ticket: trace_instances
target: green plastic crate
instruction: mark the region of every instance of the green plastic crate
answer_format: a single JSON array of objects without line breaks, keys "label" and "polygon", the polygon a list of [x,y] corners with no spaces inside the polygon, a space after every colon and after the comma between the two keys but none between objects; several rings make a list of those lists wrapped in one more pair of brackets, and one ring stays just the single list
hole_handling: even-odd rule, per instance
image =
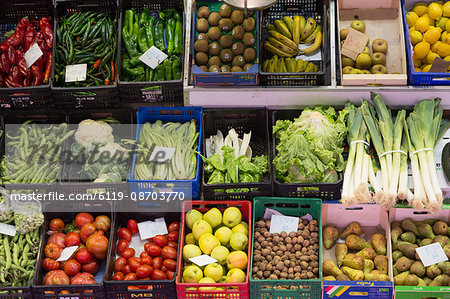
[{"label": "green plastic crate", "polygon": [[[322,226],[321,222],[322,204],[321,199],[295,198],[267,197],[255,197],[253,205],[253,223],[256,223],[264,214],[266,208],[274,209],[287,216],[301,217],[308,213],[312,215],[313,219],[318,220],[319,234],[319,279],[301,280],[254,280],[251,273],[249,278],[250,286],[250,298],[255,299],[314,299],[321,298],[322,284]],[[297,286],[297,289],[275,289],[280,286]],[[253,246],[251,252],[251,270],[253,267]],[[252,232],[252,236],[254,236],[255,229],[253,224]]]}]

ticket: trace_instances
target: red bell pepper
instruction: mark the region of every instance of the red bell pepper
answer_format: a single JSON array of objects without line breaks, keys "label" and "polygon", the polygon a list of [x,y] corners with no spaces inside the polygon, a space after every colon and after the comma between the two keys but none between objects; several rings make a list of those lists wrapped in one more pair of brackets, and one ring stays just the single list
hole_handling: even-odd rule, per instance
[{"label": "red bell pepper", "polygon": [[22,80],[19,68],[16,64],[15,66],[12,67],[11,71],[8,76],[8,80],[9,79],[13,82],[17,84],[21,84]]},{"label": "red bell pepper", "polygon": [[29,23],[26,29],[24,41],[25,52],[26,51],[32,46],[35,33],[35,30],[33,25]]},{"label": "red bell pepper", "polygon": [[7,53],[10,64],[15,64],[16,62],[16,57],[15,50],[12,46],[8,46]]},{"label": "red bell pepper", "polygon": [[30,77],[26,77],[23,82],[23,86],[26,87],[31,86],[32,84],[33,79],[32,76],[28,76]]},{"label": "red bell pepper", "polygon": [[53,30],[51,25],[49,22],[48,18],[45,17],[40,20],[40,27],[43,34],[44,35],[47,46],[51,49],[53,46]]},{"label": "red bell pepper", "polygon": [[14,34],[12,35],[7,39],[0,45],[0,50],[5,51],[7,51],[8,45],[15,47],[19,46],[23,41],[25,35],[25,31],[29,23],[28,18],[26,17],[21,19],[16,27]]},{"label": "red bell pepper", "polygon": [[29,77],[31,75],[26,63],[26,61],[23,55],[24,55],[22,50],[17,50],[15,54],[16,58],[16,65],[18,66],[20,74],[25,77]]},{"label": "red bell pepper", "polygon": [[13,81],[8,78],[6,78],[4,82],[5,82],[5,86],[8,87],[22,87],[22,85],[18,83],[13,82]]},{"label": "red bell pepper", "polygon": [[37,66],[34,65],[30,68],[32,69],[33,79],[32,86],[37,86],[42,84],[44,78],[44,74],[41,72],[40,71]]},{"label": "red bell pepper", "polygon": [[11,68],[11,64],[8,58],[8,56],[6,52],[3,52],[0,56],[0,69],[3,73],[8,74],[9,74],[10,68]]}]

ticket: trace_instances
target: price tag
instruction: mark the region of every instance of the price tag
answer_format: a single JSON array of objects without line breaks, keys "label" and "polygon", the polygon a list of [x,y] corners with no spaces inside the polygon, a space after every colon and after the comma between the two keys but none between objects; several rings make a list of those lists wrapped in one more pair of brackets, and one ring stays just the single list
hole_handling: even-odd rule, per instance
[{"label": "price tag", "polygon": [[448,61],[446,61],[438,57],[436,58],[435,58],[431,67],[429,71],[431,73],[443,73],[447,72],[448,67],[450,66],[450,62]]},{"label": "price tag", "polygon": [[146,64],[147,65],[151,68],[154,69],[162,62],[169,57],[163,52],[153,45],[152,47],[139,57],[139,60]]},{"label": "price tag", "polygon": [[442,262],[449,260],[440,244],[440,243],[432,243],[432,244],[416,248],[416,251],[425,267]]},{"label": "price tag", "polygon": [[68,247],[65,247],[62,251],[60,257],[56,260],[59,261],[59,262],[68,260],[75,252],[78,248],[80,246],[72,246]]},{"label": "price tag", "polygon": [[141,240],[143,240],[151,238],[156,236],[157,235],[164,235],[168,233],[166,224],[164,218],[161,219],[161,218],[154,221],[147,221],[139,223],[138,222],[138,227]]},{"label": "price tag", "polygon": [[24,55],[24,57],[26,61],[27,68],[30,68],[43,54],[43,53],[37,43],[34,43],[26,52]]},{"label": "price tag", "polygon": [[366,34],[360,32],[352,28],[351,27],[342,47],[341,53],[346,56],[354,60],[356,60],[357,56],[361,53],[363,52],[369,38]]},{"label": "price tag", "polygon": [[194,263],[198,266],[200,267],[205,266],[209,264],[216,263],[217,261],[217,260],[208,255],[204,254],[199,256],[191,258],[189,260]]},{"label": "price tag", "polygon": [[16,234],[16,229],[14,225],[4,224],[6,223],[0,223],[0,234],[8,235],[11,236],[15,236]]},{"label": "price tag", "polygon": [[276,233],[280,233],[284,231],[288,234],[291,232],[297,232],[298,230],[299,217],[295,217],[276,215],[272,215],[271,220],[270,233],[272,234]]},{"label": "price tag", "polygon": [[74,65],[66,65],[65,76],[65,82],[70,82],[85,81],[86,79],[87,68],[87,64],[76,64]]},{"label": "price tag", "polygon": [[269,208],[265,208],[267,209],[265,210],[263,218],[266,220],[269,219],[271,219],[272,215],[283,215],[283,214],[275,210]]},{"label": "price tag", "polygon": [[168,163],[171,159],[174,154],[175,150],[175,148],[164,147],[160,147],[156,146],[153,151],[150,157],[149,161],[153,162],[162,163]]}]

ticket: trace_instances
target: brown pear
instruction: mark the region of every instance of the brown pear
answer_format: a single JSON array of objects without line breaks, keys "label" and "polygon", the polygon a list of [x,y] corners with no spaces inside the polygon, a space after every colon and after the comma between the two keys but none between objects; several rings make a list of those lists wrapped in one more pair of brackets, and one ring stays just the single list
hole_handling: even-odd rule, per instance
[{"label": "brown pear", "polygon": [[418,275],[416,276],[422,277],[424,276],[426,272],[426,268],[424,266],[421,261],[416,261],[411,265],[410,269],[410,273],[413,274]]},{"label": "brown pear", "polygon": [[403,231],[401,227],[397,226],[396,226],[392,228],[391,233],[391,238],[393,243],[397,242],[401,235],[402,235]]},{"label": "brown pear", "polygon": [[403,252],[402,252],[399,250],[395,250],[392,254],[394,264],[400,257],[404,256]]},{"label": "brown pear", "polygon": [[404,285],[407,286],[417,286],[419,282],[419,278],[415,275],[414,274],[411,274],[407,275],[404,281]]},{"label": "brown pear", "polygon": [[368,259],[364,259],[364,266],[363,271],[366,276],[368,272],[369,274],[374,268],[374,262],[372,260]]},{"label": "brown pear", "polygon": [[357,236],[361,235],[362,231],[360,224],[358,222],[354,221],[355,222],[351,222],[345,229],[344,232],[341,233],[340,238],[344,240],[348,235],[353,234],[357,235]]},{"label": "brown pear", "polygon": [[373,234],[371,238],[371,244],[375,251],[380,255],[386,255],[386,246],[387,242],[386,237],[382,234]]},{"label": "brown pear", "polygon": [[342,273],[343,274],[339,274],[336,278],[337,281],[350,281],[351,279],[346,275]]},{"label": "brown pear", "polygon": [[350,250],[361,250],[368,247],[372,247],[369,243],[364,240],[357,235],[355,234],[351,234],[346,237],[346,241],[345,242],[347,246]]},{"label": "brown pear", "polygon": [[450,243],[450,239],[446,236],[441,235],[437,235],[433,238],[432,243],[440,243],[443,248],[445,245],[449,245]]},{"label": "brown pear", "polygon": [[419,282],[417,286],[427,286],[427,284],[423,279],[419,278],[418,279]]},{"label": "brown pear", "polygon": [[395,266],[399,271],[403,272],[409,270],[413,262],[414,261],[406,257],[400,257],[395,264]]},{"label": "brown pear", "polygon": [[400,286],[404,285],[406,277],[411,273],[408,271],[406,271],[394,276],[394,285],[396,286]]},{"label": "brown pear", "polygon": [[395,263],[393,266],[393,276],[395,276],[401,273],[400,272],[395,266]]},{"label": "brown pear", "polygon": [[429,285],[430,286],[448,286],[449,282],[450,282],[450,278],[449,276],[445,274],[441,274],[441,275],[436,276],[433,280]]},{"label": "brown pear", "polygon": [[419,232],[415,223],[410,219],[406,219],[401,223],[403,231],[409,231],[413,232],[416,236],[420,236]]},{"label": "brown pear", "polygon": [[435,235],[431,226],[432,225],[430,225],[426,223],[416,223],[416,225],[420,234],[422,238],[428,238],[432,239],[436,236]]},{"label": "brown pear", "polygon": [[426,275],[423,279],[428,286],[432,281],[433,280],[428,277]]},{"label": "brown pear", "polygon": [[419,244],[419,248],[420,247],[432,244],[433,242],[433,240],[428,238],[424,238],[426,239],[422,239]]},{"label": "brown pear", "polygon": [[337,264],[339,267],[342,266],[342,262],[344,258],[348,253],[348,248],[346,244],[344,243],[340,243],[336,245],[335,252]]},{"label": "brown pear", "polygon": [[435,264],[434,265],[428,266],[426,269],[426,274],[430,279],[434,279],[435,278],[442,273],[442,272],[439,267]]},{"label": "brown pear", "polygon": [[448,258],[450,259],[450,245],[446,245],[445,247],[444,245],[444,251]]},{"label": "brown pear", "polygon": [[433,228],[434,233],[438,235],[446,235],[448,230],[448,224],[443,221],[438,221],[434,223],[432,228]]},{"label": "brown pear", "polygon": [[383,274],[387,274],[388,270],[388,261],[386,256],[382,255],[377,255],[374,260],[374,264],[376,269],[378,270]]},{"label": "brown pear", "polygon": [[375,258],[376,254],[375,250],[372,248],[365,248],[361,250],[355,254],[362,257],[365,259],[371,259],[373,260]]},{"label": "brown pear", "polygon": [[400,239],[403,241],[411,243],[415,243],[417,238],[416,239],[416,235],[412,232],[406,232],[402,234],[401,233]]},{"label": "brown pear", "polygon": [[400,227],[401,229],[401,223],[399,222],[392,222],[391,225],[391,230],[396,227]]},{"label": "brown pear", "polygon": [[444,261],[446,262],[441,262],[437,264],[442,273],[450,276],[450,261]]},{"label": "brown pear", "polygon": [[343,260],[343,265],[351,268],[359,270],[363,270],[365,263],[363,258],[354,254],[348,254]]},{"label": "brown pear", "polygon": [[407,257],[411,259],[414,259],[415,257],[415,253],[416,253],[415,249],[418,248],[418,245],[414,244],[401,244],[403,245],[399,245],[399,248],[402,253]]},{"label": "brown pear", "polygon": [[390,279],[388,275],[382,273],[377,270],[373,270],[365,276],[365,280],[370,281],[389,281]]},{"label": "brown pear", "polygon": [[334,262],[335,261],[329,260],[325,260],[323,263],[323,273],[329,275],[335,276],[335,277],[342,273],[342,272]]},{"label": "brown pear", "polygon": [[328,249],[332,248],[335,242],[338,238],[339,234],[338,229],[332,225],[325,227],[323,231],[323,238],[324,246],[327,250]]},{"label": "brown pear", "polygon": [[356,270],[349,267],[344,266],[342,269],[343,273],[347,275],[351,280],[355,281],[359,281],[364,280],[364,275],[363,271],[359,270]]},{"label": "brown pear", "polygon": [[336,278],[333,276],[325,276],[324,278],[323,276],[323,281],[336,281]]}]

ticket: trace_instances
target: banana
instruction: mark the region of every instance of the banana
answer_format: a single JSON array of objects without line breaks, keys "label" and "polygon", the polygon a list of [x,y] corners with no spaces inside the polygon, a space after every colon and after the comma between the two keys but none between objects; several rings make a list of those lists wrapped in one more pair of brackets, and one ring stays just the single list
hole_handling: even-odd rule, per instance
[{"label": "banana", "polygon": [[318,70],[318,66],[316,65],[314,65],[314,69],[313,72],[317,72]]},{"label": "banana", "polygon": [[291,54],[289,57],[293,56],[298,54],[298,50],[293,49],[287,46],[276,39],[272,37],[269,37],[268,40],[273,46],[282,51],[286,53]]},{"label": "banana", "polygon": [[286,73],[287,71],[286,62],[285,64],[285,59],[282,59],[281,62],[281,71],[282,73]]},{"label": "banana", "polygon": [[271,60],[265,60],[263,63],[262,67],[262,71],[265,72],[267,72],[270,61]]},{"label": "banana", "polygon": [[305,40],[314,30],[316,26],[316,22],[315,19],[311,18],[308,18],[306,22],[306,25],[303,31],[302,32],[301,37],[301,41]]},{"label": "banana", "polygon": [[303,61],[302,59],[298,59],[296,62],[295,72],[302,72],[303,70]]},{"label": "banana", "polygon": [[271,43],[266,41],[264,44],[264,48],[268,51],[273,54],[275,54],[281,57],[290,57],[294,56],[290,53],[287,53],[277,48],[272,44]]},{"label": "banana", "polygon": [[287,72],[292,73],[294,73],[296,68],[296,63],[294,59],[292,58],[286,58],[285,60],[287,71]]},{"label": "banana", "polygon": [[271,36],[280,42],[287,46],[293,50],[298,50],[298,44],[297,44],[280,33],[274,30],[269,31],[269,33]]},{"label": "banana", "polygon": [[304,49],[300,51],[307,55],[311,55],[312,54],[319,50],[320,47],[322,42],[322,32],[319,31],[316,36],[314,43],[309,47],[305,49]]},{"label": "banana", "polygon": [[300,33],[301,35],[300,26],[300,16],[296,15],[293,19],[293,28],[292,32],[293,38],[293,42],[298,45],[300,41]]},{"label": "banana", "polygon": [[320,25],[316,27],[313,33],[309,36],[308,36],[304,42],[306,44],[312,44],[314,41],[318,32],[321,31],[321,27]]},{"label": "banana", "polygon": [[301,38],[301,34],[304,30],[306,25],[306,18],[304,16],[300,15],[300,40]]},{"label": "banana", "polygon": [[268,31],[272,30],[276,30],[276,27],[272,24],[268,25],[267,24],[266,28]]},{"label": "banana", "polygon": [[309,62],[305,60],[306,61],[303,61],[302,71],[304,72],[307,67],[309,63]]},{"label": "banana", "polygon": [[292,18],[288,16],[283,17],[283,19],[284,22],[287,26],[291,34],[293,33],[293,22],[294,22]]},{"label": "banana", "polygon": [[307,67],[306,68],[304,72],[312,72],[314,69],[314,64],[310,62],[309,62]]},{"label": "banana", "polygon": [[277,62],[277,63],[275,67],[275,72],[278,73],[282,72],[282,67],[283,59],[279,59]]},{"label": "banana", "polygon": [[269,66],[268,67],[267,72],[274,72],[275,70],[276,65],[278,60],[278,56],[276,55],[274,55],[269,62]]},{"label": "banana", "polygon": [[289,30],[285,23],[284,22],[280,20],[276,20],[274,23],[275,26],[280,33],[284,35],[290,39],[292,39],[292,35]]}]

